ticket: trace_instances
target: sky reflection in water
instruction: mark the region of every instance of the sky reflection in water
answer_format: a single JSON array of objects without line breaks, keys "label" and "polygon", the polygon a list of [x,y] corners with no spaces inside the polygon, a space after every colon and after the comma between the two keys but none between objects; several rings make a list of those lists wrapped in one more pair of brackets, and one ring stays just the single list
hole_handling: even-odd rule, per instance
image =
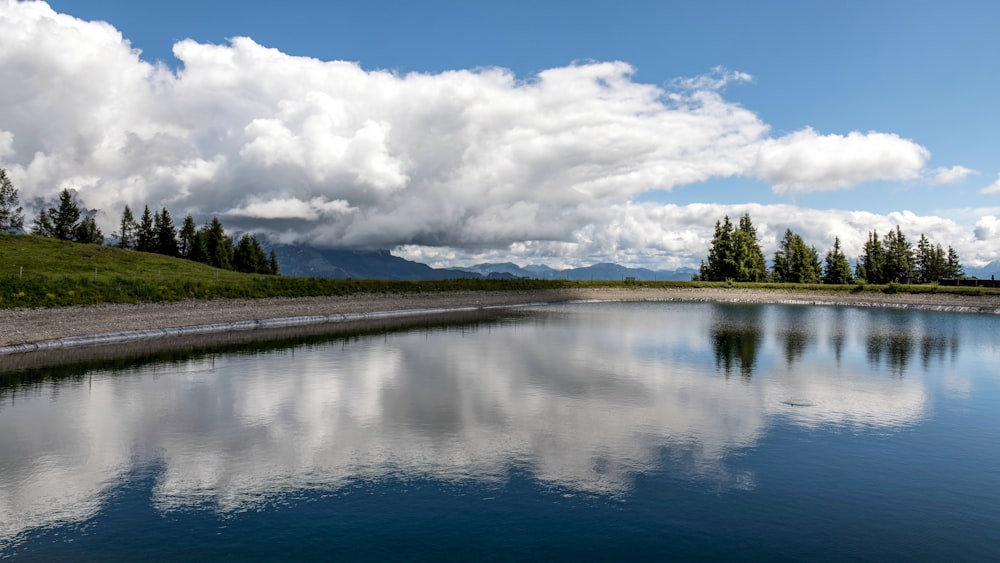
[{"label": "sky reflection in water", "polygon": [[108,502],[107,493],[135,471],[158,466],[151,502],[162,513],[203,506],[221,513],[238,513],[303,489],[335,490],[357,480],[425,478],[448,482],[503,482],[514,469],[528,472],[538,483],[570,492],[627,497],[638,475],[662,473],[720,490],[754,490],[759,475],[732,463],[733,456],[756,448],[774,427],[839,428],[846,432],[895,432],[927,420],[940,396],[964,401],[974,395],[983,377],[995,392],[1000,352],[994,338],[998,322],[990,317],[824,307],[698,304],[583,304],[551,307],[485,324],[410,331],[246,354],[220,354],[134,368],[123,372],[92,372],[85,378],[0,389],[0,542],[46,524],[88,520]]}]

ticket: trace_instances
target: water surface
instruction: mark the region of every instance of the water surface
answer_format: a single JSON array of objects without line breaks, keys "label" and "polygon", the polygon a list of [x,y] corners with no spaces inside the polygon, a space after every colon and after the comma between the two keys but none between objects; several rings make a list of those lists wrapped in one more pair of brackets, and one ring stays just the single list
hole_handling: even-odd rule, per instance
[{"label": "water surface", "polygon": [[1000,322],[994,316],[829,307],[656,303],[558,305],[502,314],[474,322],[361,335],[323,337],[135,362],[42,369],[6,376],[0,399],[0,555],[37,559],[284,559],[309,557],[365,559],[620,559],[703,558],[797,560],[999,560],[1000,539]]}]

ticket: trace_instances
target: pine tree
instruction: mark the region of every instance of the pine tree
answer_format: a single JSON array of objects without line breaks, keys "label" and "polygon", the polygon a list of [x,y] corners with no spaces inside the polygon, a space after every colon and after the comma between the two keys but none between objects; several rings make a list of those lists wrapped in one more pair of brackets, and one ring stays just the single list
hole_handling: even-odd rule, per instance
[{"label": "pine tree", "polygon": [[786,229],[784,236],[779,244],[774,256],[772,270],[772,280],[779,283],[789,281],[790,275],[790,269],[789,258],[793,251],[792,247],[794,235],[791,229]]},{"label": "pine tree", "polygon": [[964,271],[957,253],[950,245],[947,250],[946,265],[946,277],[955,278],[960,278],[965,276]]},{"label": "pine tree", "polygon": [[849,263],[845,254],[843,253],[839,237],[835,237],[834,245],[827,253],[825,259],[825,266],[823,276],[823,283],[828,284],[844,284],[851,283],[851,271]]},{"label": "pine tree", "polygon": [[134,218],[133,213],[127,204],[123,211],[118,232],[116,235],[118,239],[118,246],[123,249],[128,249],[135,248],[136,244],[136,232],[138,226]]},{"label": "pine tree", "polygon": [[24,220],[23,209],[19,204],[18,192],[9,179],[5,169],[0,168],[0,232],[15,233],[23,232],[24,226]]},{"label": "pine tree", "polygon": [[790,283],[819,283],[822,272],[817,252],[814,247],[807,246],[801,237],[787,228],[785,234],[775,254],[772,277],[774,281]]},{"label": "pine tree", "polygon": [[54,237],[52,222],[48,210],[43,208],[39,210],[34,219],[32,231],[32,234],[49,238]]},{"label": "pine tree", "polygon": [[155,241],[156,237],[155,230],[154,219],[147,205],[144,208],[143,214],[141,216],[136,230],[135,245],[136,250],[146,252],[153,252],[155,247]]},{"label": "pine tree", "polygon": [[765,259],[757,238],[756,229],[753,225],[750,215],[746,213],[740,218],[737,241],[738,254],[737,259],[740,263],[739,274],[737,281],[761,282],[767,280],[768,274]]},{"label": "pine tree", "polygon": [[269,273],[269,269],[268,260],[255,235],[244,234],[240,239],[235,248],[233,258],[233,266],[235,270],[248,273],[259,273],[264,274]]},{"label": "pine tree", "polygon": [[154,251],[163,255],[175,257],[180,255],[177,238],[177,234],[168,210],[164,207],[161,212],[157,213],[154,218],[155,247]]},{"label": "pine tree", "polygon": [[279,275],[279,265],[277,259],[276,254],[273,248],[272,248],[269,255],[269,274],[274,275]]},{"label": "pine tree", "polygon": [[722,222],[716,221],[714,234],[708,253],[707,262],[702,262],[700,270],[700,280],[705,281],[723,281],[734,278],[735,273],[732,267],[732,259],[733,251],[731,247],[732,241],[733,225],[727,215]]},{"label": "pine tree", "polygon": [[209,260],[207,240],[207,226],[195,232],[197,233],[192,237],[186,258],[196,262],[208,264]]},{"label": "pine tree", "polygon": [[894,231],[890,230],[884,237],[885,258],[883,275],[884,279],[883,283],[894,282],[903,282],[908,283],[914,276],[914,260],[912,247],[903,234],[898,224]]},{"label": "pine tree", "polygon": [[735,228],[727,215],[722,222],[717,221],[713,238],[709,251],[707,263],[703,262],[699,278],[705,281],[764,281],[767,277],[766,264],[756,236],[756,231],[748,214],[740,218],[739,226]]},{"label": "pine tree", "polygon": [[189,214],[185,218],[179,234],[179,240],[178,249],[181,256],[189,258],[194,247],[197,230],[193,217]]},{"label": "pine tree", "polygon": [[232,269],[233,255],[233,245],[231,237],[227,236],[221,223],[216,216],[213,218],[209,225],[204,228],[207,257],[207,263],[215,267],[223,269]]},{"label": "pine tree", "polygon": [[103,244],[103,234],[92,216],[88,216],[81,220],[79,224],[75,228],[73,240],[78,243],[91,244]]},{"label": "pine tree", "polygon": [[855,277],[863,280],[868,283],[877,284],[885,283],[884,271],[885,267],[885,253],[880,240],[876,231],[871,231],[863,249],[862,254],[859,258],[856,268]]},{"label": "pine tree", "polygon": [[51,221],[52,229],[52,236],[60,240],[70,241],[75,240],[76,231],[79,224],[81,214],[78,206],[74,200],[73,196],[69,190],[64,188],[59,195],[59,204],[57,208],[50,208],[48,216]]}]

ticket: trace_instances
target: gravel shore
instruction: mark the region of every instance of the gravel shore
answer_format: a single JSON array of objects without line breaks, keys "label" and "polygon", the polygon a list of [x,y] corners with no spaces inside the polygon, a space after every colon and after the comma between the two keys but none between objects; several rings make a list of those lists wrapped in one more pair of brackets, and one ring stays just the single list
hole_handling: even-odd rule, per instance
[{"label": "gravel shore", "polygon": [[401,294],[372,294],[341,297],[278,298],[249,300],[195,300],[167,303],[107,304],[80,307],[0,309],[0,353],[11,353],[16,346],[98,334],[120,334],[134,331],[215,325],[214,331],[243,330],[248,328],[226,328],[226,324],[273,319],[314,318],[337,315],[361,315],[424,310],[431,312],[457,309],[513,306],[534,303],[551,303],[582,300],[615,301],[695,301],[828,304],[872,307],[916,308],[977,313],[1000,314],[1000,296],[960,296],[948,294],[893,294],[733,289],[729,288],[597,288],[591,289]]}]

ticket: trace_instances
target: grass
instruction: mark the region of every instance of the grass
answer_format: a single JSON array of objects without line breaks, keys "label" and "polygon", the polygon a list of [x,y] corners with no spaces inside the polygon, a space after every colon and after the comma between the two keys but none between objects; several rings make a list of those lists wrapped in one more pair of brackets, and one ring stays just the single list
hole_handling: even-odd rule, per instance
[{"label": "grass", "polygon": [[537,290],[544,289],[602,287],[637,288],[702,287],[788,290],[795,291],[946,293],[962,295],[1000,295],[1000,290],[982,288],[892,284],[888,286],[710,282],[582,281],[547,280],[493,280],[471,279],[428,281],[398,281],[287,277],[245,274],[219,269],[186,260],[104,246],[78,244],[30,235],[13,235],[0,233],[0,308],[23,307],[43,307],[105,303],[155,302],[188,299],[294,297],[371,293],[409,293],[461,291]]},{"label": "grass", "polygon": [[575,286],[572,282],[533,280],[476,280],[402,281],[308,278],[246,274],[214,268],[200,263],[148,253],[122,250],[115,247],[78,244],[41,237],[0,233],[0,308],[61,306],[102,303],[126,303],[168,301],[186,299],[294,297],[369,293],[410,293],[473,290],[543,289]]}]

